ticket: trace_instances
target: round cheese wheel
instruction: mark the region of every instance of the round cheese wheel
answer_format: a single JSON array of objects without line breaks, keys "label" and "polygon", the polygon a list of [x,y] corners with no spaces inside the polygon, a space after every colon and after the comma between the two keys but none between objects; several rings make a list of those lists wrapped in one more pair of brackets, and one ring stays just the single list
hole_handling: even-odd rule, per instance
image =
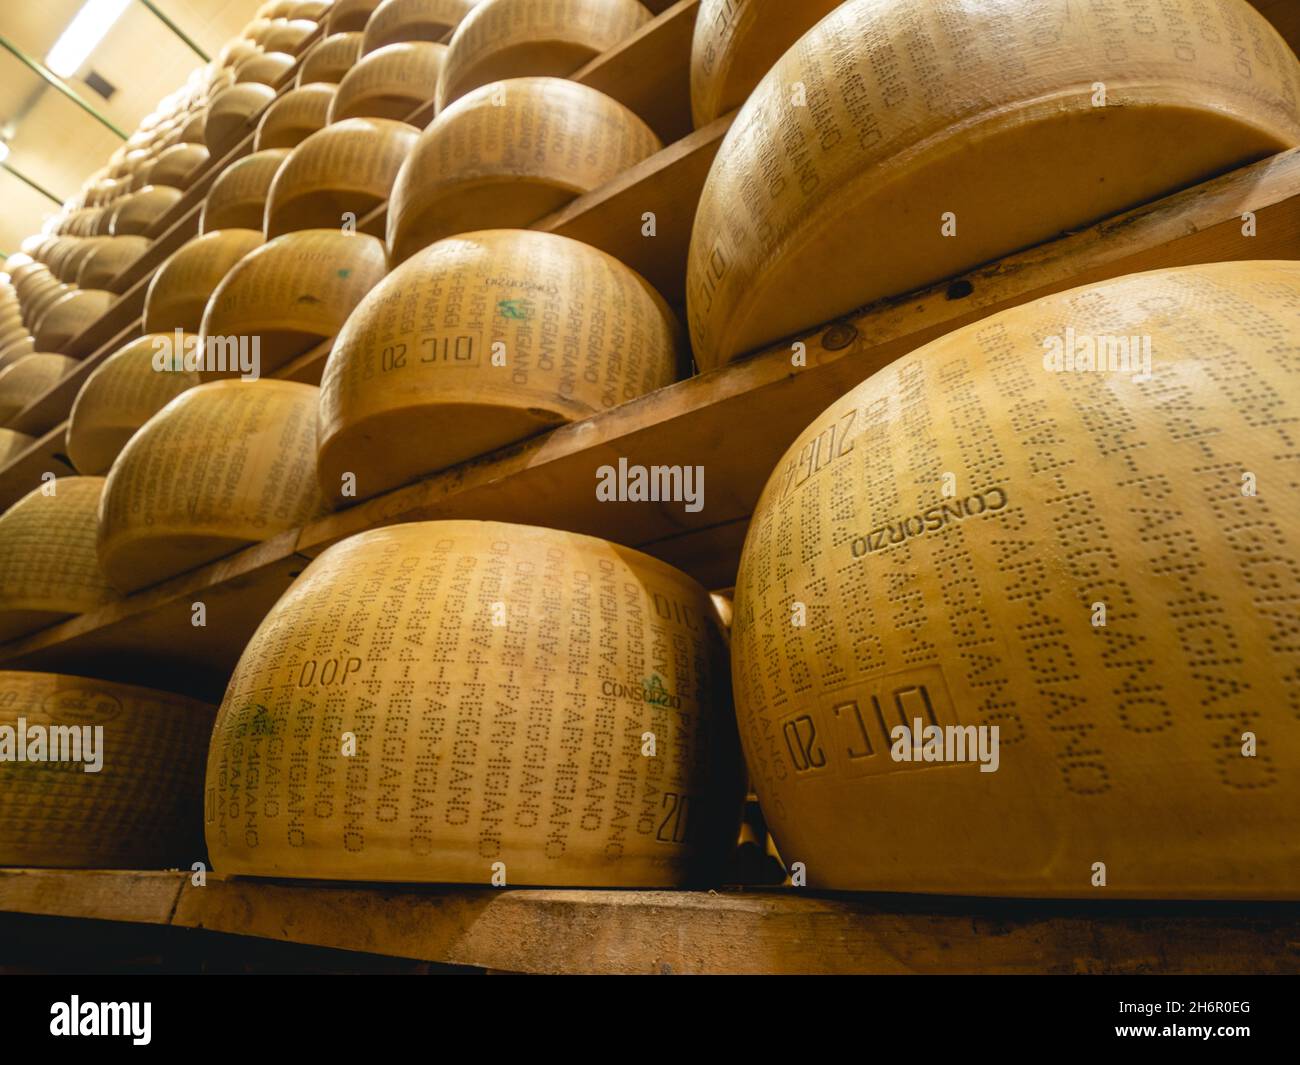
[{"label": "round cheese wheel", "polygon": [[194,334],[147,334],[118,349],[89,375],[78,392],[69,417],[66,439],[66,452],[78,472],[89,475],[105,475],[131,436],[174,397],[201,382],[197,371],[183,368],[188,343],[199,340]]},{"label": "round cheese wheel", "polygon": [[37,332],[46,312],[56,303],[66,296],[77,290],[74,286],[55,282],[51,285],[41,287],[37,293],[28,303],[24,309],[27,313],[26,320],[30,325],[33,333]]},{"label": "round cheese wheel", "polygon": [[148,287],[144,306],[143,327],[149,333],[168,333],[175,330],[197,333],[200,328],[205,308],[214,291],[229,271],[245,256],[263,243],[261,230],[229,229],[216,231],[193,238],[169,257],[156,271]]},{"label": "round cheese wheel", "polygon": [[523,78],[483,86],[450,105],[428,126],[398,176],[389,207],[387,227],[388,248],[395,264],[441,238],[481,228],[525,227],[582,194],[600,186],[660,149],[661,143],[647,125],[628,108],[594,89],[557,78]]},{"label": "round cheese wheel", "polygon": [[46,392],[77,364],[77,360],[63,355],[46,352],[38,352],[20,357],[0,371],[0,425],[4,424]]},{"label": "round cheese wheel", "polygon": [[495,81],[528,76],[568,76],[594,58],[615,47],[647,23],[653,16],[638,0],[482,0],[461,21],[449,44],[449,53],[441,71],[437,97],[439,110],[473,89]]},{"label": "round cheese wheel", "polygon": [[695,26],[691,57],[691,100],[694,123],[697,129],[738,108],[787,49],[820,20],[837,7],[843,0],[802,0],[798,4],[783,0],[701,0]]},{"label": "round cheese wheel", "polygon": [[[3,671],[0,678],[0,743],[12,742],[14,760],[21,745],[24,761],[6,760],[0,773],[0,866],[125,869],[185,868],[205,857],[201,836],[203,767],[215,708],[187,697],[111,682],[50,673]],[[50,759],[56,741],[63,761]]]},{"label": "round cheese wheel", "polygon": [[[350,312],[387,271],[383,243],[368,235],[331,229],[311,229],[279,236],[251,252],[232,268],[214,292],[205,311],[201,331],[206,346],[210,337],[256,337],[259,350],[260,373],[264,376],[338,332]],[[204,374],[205,380],[229,375],[209,367]]]},{"label": "round cheese wheel", "polygon": [[618,887],[665,887],[709,882],[736,839],[744,786],[726,694],[725,655],[705,591],[687,575],[636,551],[582,535],[494,522],[448,521],[399,525],[348,538],[314,560],[263,621],[240,659],[219,714],[208,759],[206,833],[214,868],[222,873],[351,880],[492,883]]},{"label": "round cheese wheel", "polygon": [[[36,438],[14,430],[0,427],[0,468],[7,466],[12,460],[36,443]],[[0,361],[0,366],[4,365]]]},{"label": "round cheese wheel", "polygon": [[105,480],[97,477],[61,477],[48,482],[21,498],[0,515],[0,642],[10,640],[102,606],[114,597],[99,564],[96,549],[97,512]]},{"label": "round cheese wheel", "polygon": [[129,194],[118,201],[113,208],[109,232],[114,236],[148,234],[182,197],[182,191],[174,186],[151,185]]},{"label": "round cheese wheel", "polygon": [[235,69],[236,84],[256,83],[271,87],[277,86],[294,66],[296,61],[293,56],[283,52],[264,51],[240,62]]},{"label": "round cheese wheel", "polygon": [[331,34],[346,32],[363,31],[371,14],[379,4],[380,0],[335,0],[325,18],[326,31]]},{"label": "round cheese wheel", "polygon": [[365,24],[362,54],[368,54],[390,44],[421,40],[435,42],[443,41],[481,0],[385,0],[375,8]]},{"label": "round cheese wheel", "polygon": [[206,130],[207,108],[201,108],[188,118],[186,122],[179,131],[179,141],[184,144],[192,144],[206,147]]},{"label": "round cheese wheel", "polygon": [[148,172],[148,184],[167,185],[183,189],[189,185],[209,160],[209,151],[203,144],[193,143],[179,143],[163,150]]},{"label": "round cheese wheel", "polygon": [[298,2],[290,4],[285,16],[292,20],[305,19],[320,23],[333,7],[332,0],[298,0]]},{"label": "round cheese wheel", "polygon": [[[217,61],[221,68],[230,68],[236,67],[238,63],[258,53],[261,49],[249,39],[240,38],[229,41],[218,54]],[[222,74],[214,75],[213,85]],[[224,69],[220,73],[225,73]]]},{"label": "round cheese wheel", "polygon": [[61,297],[42,315],[33,332],[37,346],[46,351],[60,351],[97,321],[119,298],[117,294],[103,290],[77,289]]},{"label": "round cheese wheel", "polygon": [[244,82],[222,90],[215,96],[210,106],[205,129],[205,140],[213,159],[221,159],[239,144],[252,130],[254,118],[275,98],[275,91],[265,84]]},{"label": "round cheese wheel", "polygon": [[298,86],[313,83],[339,83],[359,59],[363,34],[356,32],[332,34],[313,45],[301,62],[296,79]]},{"label": "round cheese wheel", "polygon": [[0,369],[9,366],[25,355],[35,353],[35,345],[34,338],[27,336],[18,336],[17,339],[7,340],[0,349]]},{"label": "round cheese wheel", "polygon": [[330,122],[336,122],[346,118],[366,117],[406,120],[421,106],[435,97],[439,73],[447,50],[447,45],[428,42],[405,42],[386,46],[364,57],[342,78],[331,107]]},{"label": "round cheese wheel", "polygon": [[546,430],[623,403],[674,381],[684,346],[678,324],[659,294],[635,272],[604,252],[565,237],[533,231],[509,230],[473,233],[443,240],[417,254],[377,285],[349,318],[334,344],[322,378],[318,465],[324,495],[341,505],[344,474],[354,474],[351,494],[362,499]]},{"label": "round cheese wheel", "polygon": [[100,562],[111,584],[122,591],[135,591],[301,525],[323,512],[314,471],[316,387],[276,380],[230,381],[206,383],[180,393],[139,429],[120,452],[107,477],[100,513],[98,547]]},{"label": "round cheese wheel", "polygon": [[85,288],[106,288],[144,253],[152,242],[146,237],[137,234],[111,237],[106,243],[99,245],[83,263],[76,280],[79,286]]},{"label": "round cheese wheel", "polygon": [[261,42],[264,49],[269,53],[282,53],[295,57],[307,41],[317,31],[317,22],[306,19],[289,19],[277,23]]},{"label": "round cheese wheel", "polygon": [[[1300,870],[1300,654],[1290,605],[1300,601],[1300,540],[1288,519],[1300,495],[1292,426],[1300,423],[1300,397],[1291,380],[1300,305],[1300,263],[1246,261],[1138,274],[1053,295],[962,328],[892,363],[826,410],[794,443],[763,490],[742,552],[732,642],[737,713],[756,790],[784,858],[805,863],[810,887],[1011,896],[1295,897]],[[1106,887],[1092,886],[1102,862]]]},{"label": "round cheese wheel", "polygon": [[307,84],[282,94],[267,107],[257,128],[254,144],[256,152],[271,148],[292,148],[309,136],[326,125],[335,90],[333,84]]},{"label": "round cheese wheel", "polygon": [[241,228],[262,228],[267,194],[276,172],[290,153],[290,149],[268,149],[245,157],[231,164],[214,181],[204,202],[201,214],[200,232],[205,234],[215,230]]},{"label": "round cheese wheel", "polygon": [[689,319],[697,361],[706,369],[886,296],[900,294],[1300,143],[1300,62],[1246,0],[1206,6],[1190,0],[1171,0],[1138,17],[1119,19],[1111,9],[1044,0],[1029,11],[1024,0],[851,0],[825,18],[780,59],[740,111],[712,166],[695,219],[688,266]]},{"label": "round cheese wheel", "polygon": [[277,172],[268,195],[264,229],[270,238],[296,230],[342,226],[348,214],[352,225],[388,200],[399,170],[419,139],[420,131],[404,123],[390,120],[357,118],[331,124],[306,138]]}]

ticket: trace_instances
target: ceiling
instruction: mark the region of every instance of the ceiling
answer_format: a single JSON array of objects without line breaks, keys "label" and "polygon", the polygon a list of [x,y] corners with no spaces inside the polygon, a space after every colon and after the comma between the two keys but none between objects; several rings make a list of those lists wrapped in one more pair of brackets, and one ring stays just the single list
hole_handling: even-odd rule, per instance
[{"label": "ceiling", "polygon": [[[75,194],[86,176],[103,165],[122,139],[40,78],[7,51],[0,51],[0,133],[8,135],[11,151],[6,163],[62,200]],[[117,127],[129,135],[163,97],[178,87],[203,60],[139,0],[134,0],[68,85]],[[42,63],[53,44],[78,12],[85,0],[8,0],[0,6],[0,37]],[[211,56],[253,17],[262,0],[154,0],[154,5]],[[23,237],[39,231],[43,220],[59,206],[5,170],[0,170],[0,253],[15,251]],[[86,84],[85,77],[92,71],[117,88],[107,101]]]}]

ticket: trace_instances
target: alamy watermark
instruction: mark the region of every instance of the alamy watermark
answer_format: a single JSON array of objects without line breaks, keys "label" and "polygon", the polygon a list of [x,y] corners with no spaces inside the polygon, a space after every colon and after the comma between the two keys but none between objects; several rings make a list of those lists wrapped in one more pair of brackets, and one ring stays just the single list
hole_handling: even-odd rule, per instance
[{"label": "alamy watermark", "polygon": [[83,772],[98,773],[103,767],[104,745],[102,725],[29,725],[26,718],[19,716],[16,725],[0,725],[0,762],[42,762],[83,763]]},{"label": "alamy watermark", "polygon": [[596,470],[596,498],[602,502],[682,502],[686,512],[698,513],[704,506],[704,466],[655,466],[631,465],[625,457],[619,457],[617,466],[603,465]]},{"label": "alamy watermark", "polygon": [[1063,335],[1049,335],[1043,339],[1043,368],[1050,372],[1086,373],[1090,372],[1130,374],[1136,382],[1150,380],[1152,373],[1152,337],[1148,335],[1120,335],[1076,333],[1073,327],[1067,327]]},{"label": "alamy watermark", "polygon": [[153,369],[158,372],[201,371],[217,373],[238,373],[243,381],[256,380],[260,375],[260,336],[208,336],[204,338],[177,329],[173,335],[161,335],[154,338]]},{"label": "alamy watermark", "polygon": [[917,717],[910,728],[906,725],[895,726],[889,733],[892,741],[891,756],[895,762],[932,763],[951,763],[978,762],[982,773],[996,772],[1000,764],[1000,726],[927,725]]}]

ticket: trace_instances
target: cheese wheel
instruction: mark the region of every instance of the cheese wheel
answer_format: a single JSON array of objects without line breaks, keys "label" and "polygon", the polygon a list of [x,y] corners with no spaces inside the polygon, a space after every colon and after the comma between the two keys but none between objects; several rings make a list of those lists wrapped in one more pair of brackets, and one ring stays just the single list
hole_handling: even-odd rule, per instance
[{"label": "cheese wheel", "polygon": [[254,145],[256,151],[272,148],[292,148],[309,136],[326,125],[335,89],[331,84],[309,84],[283,93],[267,107],[257,128]]},{"label": "cheese wheel", "polygon": [[0,370],[0,425],[5,424],[28,405],[41,397],[67,373],[77,365],[77,360],[63,355],[45,352],[39,352],[22,356],[7,366]]},{"label": "cheese wheel", "polygon": [[9,366],[25,355],[35,353],[35,339],[29,336],[18,336],[17,339],[7,340],[0,349],[0,369]]},{"label": "cheese wheel", "polygon": [[341,80],[331,107],[330,122],[336,122],[346,118],[366,117],[406,120],[420,107],[435,97],[439,75],[448,46],[429,42],[405,42],[386,46],[362,58]]},{"label": "cheese wheel", "polygon": [[387,218],[388,245],[394,264],[443,237],[485,228],[525,227],[581,195],[600,186],[660,149],[662,143],[641,119],[617,101],[587,86],[555,78],[523,78],[482,86],[449,106],[427,127],[396,180]]},{"label": "cheese wheel", "polygon": [[191,144],[206,147],[206,130],[207,108],[201,108],[188,118],[179,131],[179,141],[184,144]]},{"label": "cheese wheel", "polygon": [[105,475],[120,452],[137,430],[174,397],[201,382],[197,371],[185,370],[183,358],[189,343],[199,339],[194,334],[147,334],[122,346],[92,372],[81,387],[72,406],[66,436],[66,453],[79,473],[90,475]]},{"label": "cheese wheel", "polygon": [[319,23],[333,6],[331,0],[299,0],[299,2],[290,4],[285,17],[294,20],[304,19]]},{"label": "cheese wheel", "polygon": [[114,236],[148,234],[182,197],[181,190],[173,186],[149,186],[129,194],[118,201],[111,216],[110,233]]},{"label": "cheese wheel", "polygon": [[221,159],[239,144],[252,130],[253,120],[275,97],[275,91],[266,84],[244,82],[220,91],[210,104],[205,130],[205,139],[213,159]]},{"label": "cheese wheel", "polygon": [[[279,236],[253,251],[232,268],[214,292],[205,311],[201,331],[206,346],[211,337],[255,337],[259,351],[260,373],[264,376],[337,333],[351,311],[387,271],[383,244],[375,237],[332,229],[311,229]],[[213,367],[204,372],[205,381],[230,375]]]},{"label": "cheese wheel", "polygon": [[326,31],[331,34],[346,32],[363,31],[370,16],[381,0],[335,0],[325,18]]},{"label": "cheese wheel", "polygon": [[[206,835],[214,868],[221,873],[359,880],[491,883],[495,871],[510,885],[666,887],[710,882],[737,835],[744,784],[726,698],[725,656],[705,591],[688,576],[641,553],[586,536],[497,522],[446,521],[400,525],[349,537],[313,561],[256,630],[233,675],[214,730],[207,769]],[[355,754],[343,754],[345,733],[354,738]]]},{"label": "cheese wheel", "polygon": [[385,0],[376,7],[365,24],[362,54],[366,55],[390,44],[421,40],[435,42],[443,41],[481,0]]},{"label": "cheese wheel", "polygon": [[182,189],[188,187],[201,169],[207,164],[209,157],[208,149],[202,144],[194,143],[178,143],[164,150],[158,157],[148,172],[148,184],[167,185]]},{"label": "cheese wheel", "polygon": [[147,237],[136,235],[115,236],[95,249],[83,263],[77,278],[77,284],[84,288],[106,288],[147,250],[151,242]]},{"label": "cheese wheel", "polygon": [[741,106],[763,77],[806,31],[837,7],[843,0],[800,0],[799,4],[784,0],[701,0],[695,25],[691,56],[691,100],[694,123],[697,129]]},{"label": "cheese wheel", "polygon": [[205,308],[214,291],[229,271],[245,256],[263,243],[262,231],[249,229],[230,229],[211,232],[192,239],[170,256],[156,271],[147,290],[142,327],[149,333],[168,333],[175,330],[197,333],[200,329]]},{"label": "cheese wheel", "polygon": [[[0,671],[0,743],[13,743],[10,759],[0,763],[0,866],[126,869],[185,868],[204,858],[201,834],[203,766],[215,708],[187,697],[116,683],[51,673]],[[49,759],[56,735],[64,758],[80,755],[81,762]],[[16,761],[20,734],[24,761]]]},{"label": "cheese wheel", "polygon": [[184,572],[303,524],[323,511],[314,471],[316,387],[276,380],[230,381],[202,384],[180,393],[140,428],[120,452],[107,477],[100,512],[98,550],[102,567],[113,587],[129,592]]},{"label": "cheese wheel", "polygon": [[276,172],[290,153],[290,149],[268,149],[245,157],[231,164],[214,181],[204,202],[200,223],[200,232],[205,234],[215,230],[241,228],[261,229],[263,222],[267,194]]},{"label": "cheese wheel", "polygon": [[79,289],[68,293],[55,302],[40,318],[33,332],[37,346],[44,351],[60,351],[96,322],[119,298],[117,294],[103,290]]},{"label": "cheese wheel", "polygon": [[[253,41],[242,38],[229,41],[218,54],[217,61],[222,68],[231,68],[236,67],[238,63],[258,53],[260,49]],[[214,78],[214,82],[227,71],[223,70]]]},{"label": "cheese wheel", "polygon": [[277,24],[266,36],[262,43],[263,48],[269,53],[282,53],[295,57],[309,39],[317,31],[317,23],[311,20],[293,18]]},{"label": "cheese wheel", "polygon": [[695,219],[688,265],[689,318],[697,361],[706,369],[879,299],[906,292],[1300,143],[1300,64],[1271,27],[1243,0],[1204,5],[1194,0],[1171,0],[1121,20],[1111,8],[1044,0],[1029,8],[1023,0],[850,0],[818,24],[781,58],[742,108],[714,160]]},{"label": "cheese wheel", "polygon": [[324,83],[338,84],[359,59],[362,40],[362,34],[356,32],[332,34],[313,45],[302,60],[296,79],[297,84]]},{"label": "cheese wheel", "polygon": [[49,286],[41,286],[37,293],[26,305],[27,319],[34,333],[38,330],[46,312],[57,302],[66,296],[77,290],[75,286],[55,282]]},{"label": "cheese wheel", "polygon": [[349,318],[334,344],[322,378],[318,464],[324,495],[341,505],[344,474],[354,474],[355,497],[365,498],[540,432],[618,405],[673,382],[684,347],[677,322],[660,296],[635,272],[606,253],[565,237],[533,231],[510,230],[472,233],[441,241],[417,254],[377,285]]},{"label": "cheese wheel", "polygon": [[420,131],[406,123],[381,119],[348,119],[330,125],[303,140],[275,176],[267,201],[264,229],[270,238],[295,230],[341,226],[349,213],[353,225],[387,201],[399,170],[419,139]]},{"label": "cheese wheel", "polygon": [[236,84],[261,84],[272,88],[278,85],[293,67],[296,61],[293,56],[283,52],[264,51],[240,62],[235,69]]},{"label": "cheese wheel", "polygon": [[[751,775],[783,857],[805,863],[810,887],[1009,896],[1296,897],[1300,883],[1300,658],[1292,608],[1300,599],[1300,542],[1290,518],[1300,497],[1292,427],[1300,422],[1300,398],[1290,377],[1300,351],[1300,263],[1218,263],[1129,276],[1046,297],[958,330],[893,363],[826,410],[791,446],[758,501],[740,564],[732,642],[737,711]],[[919,721],[970,747],[932,746],[945,760],[899,760],[913,745],[893,729]],[[972,764],[977,740],[991,753],[992,726],[1000,730],[996,771]],[[1098,861],[1105,864],[1105,889],[1092,886]],[[1252,734],[1258,753],[1242,756]]]},{"label": "cheese wheel", "polygon": [[14,459],[36,443],[36,438],[14,430],[0,427],[0,469],[4,468]]},{"label": "cheese wheel", "polygon": [[649,22],[652,16],[638,0],[482,0],[461,21],[449,44],[449,53],[443,66],[437,96],[439,110],[479,86],[506,79],[531,76],[567,77],[594,58],[611,49]]},{"label": "cheese wheel", "polygon": [[24,496],[0,515],[0,642],[7,641],[102,606],[114,597],[99,564],[96,548],[97,512],[104,480],[97,477],[61,477],[47,483]]},{"label": "cheese wheel", "polygon": [[74,283],[80,269],[84,262],[96,249],[113,238],[105,236],[85,237],[72,238],[72,242],[59,250],[55,272],[65,282]]}]

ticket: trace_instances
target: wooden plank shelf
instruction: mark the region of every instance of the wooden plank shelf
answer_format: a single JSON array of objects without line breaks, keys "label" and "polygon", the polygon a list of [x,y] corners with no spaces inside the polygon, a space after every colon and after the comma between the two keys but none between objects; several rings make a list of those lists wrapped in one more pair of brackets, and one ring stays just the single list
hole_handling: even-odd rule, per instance
[{"label": "wooden plank shelf", "polygon": [[0,869],[0,911],[190,928],[412,959],[526,973],[649,974],[908,974],[979,973],[1275,974],[1300,972],[1300,903],[1237,903],[1048,901],[811,892],[791,889],[692,891],[522,889],[269,880],[208,874],[206,886],[195,887],[188,872],[154,872]]}]

